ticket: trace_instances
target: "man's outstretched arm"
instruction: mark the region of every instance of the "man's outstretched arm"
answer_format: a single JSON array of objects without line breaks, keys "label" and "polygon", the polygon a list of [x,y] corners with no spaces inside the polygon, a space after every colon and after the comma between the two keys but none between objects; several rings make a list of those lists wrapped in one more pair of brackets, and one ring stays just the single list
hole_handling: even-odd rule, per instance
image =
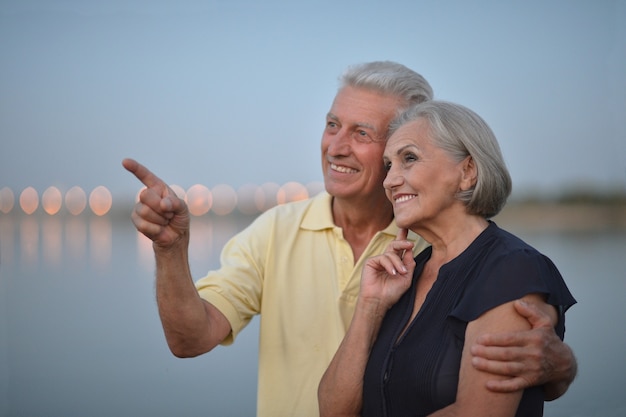
[{"label": "man's outstretched arm", "polygon": [[179,357],[197,356],[210,350],[222,341],[231,331],[230,324],[221,312],[200,297],[193,282],[189,267],[188,254],[190,219],[188,208],[185,202],[176,196],[173,190],[163,181],[144,166],[131,159],[125,159],[121,164],[145,185],[134,208],[131,217],[136,229],[152,241],[156,262],[156,290],[159,313],[168,345],[173,354]]}]

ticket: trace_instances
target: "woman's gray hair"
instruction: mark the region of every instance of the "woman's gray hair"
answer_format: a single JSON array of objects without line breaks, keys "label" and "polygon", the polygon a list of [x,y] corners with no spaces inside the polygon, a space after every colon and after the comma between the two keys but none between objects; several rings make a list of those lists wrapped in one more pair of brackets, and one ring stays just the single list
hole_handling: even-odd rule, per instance
[{"label": "woman's gray hair", "polygon": [[461,161],[468,156],[472,156],[477,168],[477,182],[475,188],[457,193],[457,198],[465,203],[469,213],[489,218],[499,213],[511,192],[512,186],[511,178],[503,158],[499,144],[492,130],[482,118],[470,109],[460,105],[443,101],[428,101],[412,107],[391,123],[390,135],[402,125],[420,118],[426,119],[429,124],[429,136],[435,145],[443,149],[457,161]]},{"label": "woman's gray hair", "polygon": [[361,64],[348,67],[339,80],[340,84],[339,89],[349,86],[351,87],[369,89],[387,95],[392,95],[402,98],[404,102],[404,106],[400,108],[398,114],[413,105],[429,100],[433,99],[433,89],[424,77],[414,71],[403,65],[392,61],[375,61]]}]

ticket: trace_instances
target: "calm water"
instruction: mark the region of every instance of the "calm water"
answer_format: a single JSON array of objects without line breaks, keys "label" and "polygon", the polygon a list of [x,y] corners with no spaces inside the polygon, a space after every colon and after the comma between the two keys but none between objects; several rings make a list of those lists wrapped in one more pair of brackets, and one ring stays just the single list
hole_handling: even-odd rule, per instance
[{"label": "calm water", "polygon": [[[253,416],[255,408],[258,322],[254,320],[233,346],[216,350],[197,359],[176,359],[169,353],[162,334],[154,299],[152,254],[150,244],[135,232],[129,220],[91,217],[73,218],[35,217],[0,214],[0,416],[233,416]],[[525,234],[520,230],[512,230],[552,258],[560,269],[579,303],[568,312],[566,340],[576,352],[579,362],[579,377],[564,397],[546,406],[545,416],[562,417],[626,417],[626,332],[623,327],[626,316],[626,233],[568,234]],[[228,237],[248,224],[250,218],[214,217],[205,219],[194,219],[190,262],[195,278],[217,265],[219,250]]]}]

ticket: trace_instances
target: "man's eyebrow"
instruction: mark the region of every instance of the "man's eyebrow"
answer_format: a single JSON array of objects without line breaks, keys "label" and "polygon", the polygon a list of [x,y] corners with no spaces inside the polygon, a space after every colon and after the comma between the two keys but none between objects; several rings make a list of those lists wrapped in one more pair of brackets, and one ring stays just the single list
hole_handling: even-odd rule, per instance
[{"label": "man's eyebrow", "polygon": [[[359,122],[357,122],[356,125],[358,127],[366,128],[371,130],[376,131],[375,127],[367,123]],[[326,117],[333,120],[338,121],[341,119],[331,112],[328,112]]]},{"label": "man's eyebrow", "polygon": [[373,126],[369,124],[365,123],[357,123],[356,126],[369,129],[375,132],[376,132],[376,128]]}]

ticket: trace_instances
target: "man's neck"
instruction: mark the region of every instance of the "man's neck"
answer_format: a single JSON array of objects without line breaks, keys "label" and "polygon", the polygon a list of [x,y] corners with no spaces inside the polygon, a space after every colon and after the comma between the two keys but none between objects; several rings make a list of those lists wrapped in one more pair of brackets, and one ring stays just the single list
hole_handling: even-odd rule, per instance
[{"label": "man's neck", "polygon": [[337,226],[342,228],[344,237],[350,245],[352,249],[355,263],[356,263],[376,233],[386,228],[393,219],[393,210],[391,204],[386,198],[382,199],[357,202],[333,198],[332,209],[334,222]]}]

